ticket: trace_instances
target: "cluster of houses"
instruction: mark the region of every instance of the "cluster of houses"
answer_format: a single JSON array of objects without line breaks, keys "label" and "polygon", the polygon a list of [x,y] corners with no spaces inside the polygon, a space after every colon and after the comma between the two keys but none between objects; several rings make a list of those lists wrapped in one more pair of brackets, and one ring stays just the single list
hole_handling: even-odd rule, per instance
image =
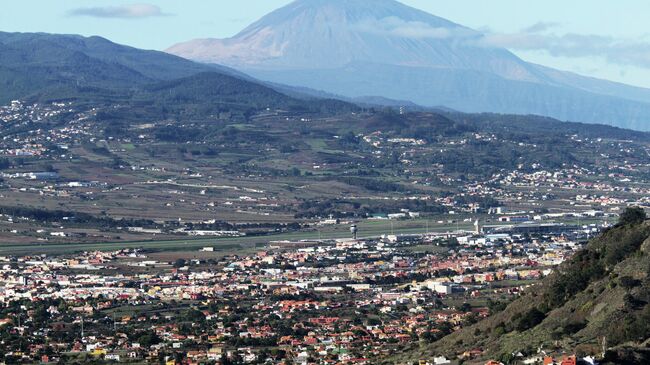
[{"label": "cluster of houses", "polygon": [[19,101],[13,101],[8,105],[0,107],[0,125],[7,127],[20,127],[30,125],[30,133],[22,133],[2,138],[0,145],[0,156],[25,157],[38,157],[48,154],[52,148],[62,152],[68,149],[67,144],[74,140],[80,135],[89,135],[87,128],[76,123],[88,117],[82,113],[76,115],[69,126],[51,130],[37,128],[39,123],[47,121],[67,113],[76,113],[71,103],[62,103],[58,102],[47,104],[37,104],[29,105]]},{"label": "cluster of houses", "polygon": [[[549,235],[526,238],[504,234],[487,239],[474,231],[418,236],[391,236],[370,240],[345,239],[332,241],[275,242],[255,254],[243,256],[234,255],[161,262],[141,251],[89,252],[67,256],[0,257],[0,313],[7,313],[0,321],[0,332],[20,334],[31,344],[27,350],[19,342],[7,344],[7,359],[55,360],[71,354],[114,361],[159,360],[197,364],[209,361],[231,361],[310,364],[370,364],[375,359],[393,354],[412,341],[431,341],[489,315],[489,309],[476,303],[513,299],[533,283],[551,272],[553,267],[570,257],[579,245],[568,245],[565,237]],[[417,251],[417,247],[442,246],[437,252]],[[216,254],[215,247],[205,247],[203,255]],[[10,308],[19,308],[19,313],[8,315]],[[453,237],[457,244],[447,246]],[[66,342],[59,341],[65,333]]]}]

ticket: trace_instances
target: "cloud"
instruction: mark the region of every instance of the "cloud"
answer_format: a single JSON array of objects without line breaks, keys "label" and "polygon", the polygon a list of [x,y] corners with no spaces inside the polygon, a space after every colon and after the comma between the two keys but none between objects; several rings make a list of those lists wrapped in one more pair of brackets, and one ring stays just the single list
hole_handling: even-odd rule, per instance
[{"label": "cloud", "polygon": [[555,22],[539,22],[517,32],[509,33],[500,33],[485,29],[477,31],[459,26],[453,26],[438,27],[424,22],[414,21],[409,21],[393,16],[380,19],[367,19],[353,25],[358,31],[386,36],[415,39],[430,39],[449,40],[461,44],[491,48],[504,48],[512,50],[545,52],[553,57],[586,58],[598,58],[620,66],[634,66],[646,68],[650,68],[650,41],[641,37],[634,39],[624,39],[592,34],[566,33],[559,33],[562,24]]},{"label": "cloud", "polygon": [[506,48],[514,50],[545,52],[552,56],[558,57],[581,58],[601,58],[612,64],[650,68],[650,43],[642,37],[637,39],[622,39],[606,36],[591,34],[568,33],[564,34],[546,33],[540,33],[541,26],[532,30],[528,28],[520,32],[507,34],[489,33],[485,34],[477,43],[482,46]]},{"label": "cloud", "polygon": [[545,32],[551,29],[561,26],[561,24],[556,22],[538,22],[522,30],[522,32],[529,33],[540,33]]},{"label": "cloud", "polygon": [[87,7],[74,9],[67,13],[71,16],[86,16],[100,18],[113,18],[132,19],[167,16],[170,14],[164,13],[160,7],[150,4],[139,3],[141,4],[134,4],[118,6],[94,7]]},{"label": "cloud", "polygon": [[420,39],[424,38],[433,39],[459,39],[471,36],[475,36],[477,33],[469,29],[461,27],[436,27],[424,22],[414,21],[408,21],[395,16],[391,16],[380,19],[366,19],[354,25],[357,30],[367,33],[406,38]]}]

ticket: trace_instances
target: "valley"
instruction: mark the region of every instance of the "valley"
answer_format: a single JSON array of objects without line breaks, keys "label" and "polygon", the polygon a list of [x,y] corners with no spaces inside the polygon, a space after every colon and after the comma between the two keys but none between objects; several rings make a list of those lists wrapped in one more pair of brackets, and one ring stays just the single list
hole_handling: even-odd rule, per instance
[{"label": "valley", "polygon": [[547,121],[563,128],[540,136],[531,122],[522,121],[513,129],[508,123],[516,117],[492,115],[483,116],[367,110],[335,114],[292,112],[268,108],[243,121],[231,121],[212,116],[192,120],[156,119],[152,113],[127,118],[131,109],[97,105],[90,109],[70,102],[28,106],[18,102],[3,108],[2,154],[3,174],[1,236],[9,243],[105,242],[174,240],[199,236],[266,235],[281,232],[314,232],[319,222],[331,218],[357,223],[409,210],[431,222],[475,219],[496,220],[489,208],[503,207],[529,217],[547,215],[561,221],[596,209],[602,217],[615,217],[623,206],[648,204],[648,137],[642,133],[632,134],[624,130]]},{"label": "valley", "polygon": [[[325,365],[644,365],[650,363],[650,102],[650,90],[587,77],[525,61],[509,48],[545,53],[554,58],[591,60],[592,73],[629,79],[647,65],[645,40],[574,34],[567,25],[547,19],[508,35],[485,27],[473,29],[392,0],[288,0],[230,38],[219,32],[251,20],[253,2],[153,2],[72,8],[69,1],[50,17],[82,34],[110,34],[137,45],[136,36],[159,45],[204,34],[223,37],[183,41],[163,51],[139,49],[96,36],[42,33],[49,21],[37,16],[49,3],[27,9],[30,31],[0,32],[0,364]],[[599,30],[609,18],[629,20],[630,16],[593,16],[607,7],[590,4],[578,17],[596,17]],[[471,11],[488,20],[504,4],[480,2]],[[4,25],[24,3],[9,2]],[[246,17],[226,19],[233,8],[247,13]],[[551,7],[561,17],[570,5]],[[436,2],[441,9],[458,3]]]}]

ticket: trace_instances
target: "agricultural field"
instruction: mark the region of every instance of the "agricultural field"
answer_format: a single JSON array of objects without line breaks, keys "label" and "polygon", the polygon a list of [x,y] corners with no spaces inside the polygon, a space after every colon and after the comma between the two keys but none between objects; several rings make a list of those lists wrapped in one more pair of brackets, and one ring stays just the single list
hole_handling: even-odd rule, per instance
[{"label": "agricultural field", "polygon": [[[141,121],[126,120],[122,112],[113,115],[98,108],[90,109],[70,104],[64,117],[34,121],[27,117],[11,122],[1,132],[0,152],[30,146],[37,153],[0,157],[3,181],[0,185],[0,242],[6,252],[33,244],[47,250],[73,250],[85,248],[137,247],[147,241],[147,247],[166,249],[177,245],[194,248],[210,241],[257,244],[269,240],[347,237],[350,224],[359,224],[362,234],[373,237],[396,232],[402,234],[449,230],[468,229],[476,218],[489,226],[506,214],[495,214],[497,206],[511,216],[540,217],[550,214],[545,220],[585,224],[595,223],[586,217],[571,220],[571,216],[582,216],[584,212],[597,211],[599,221],[614,221],[622,206],[648,204],[648,139],[643,133],[633,138],[624,131],[611,133],[607,127],[589,128],[566,123],[546,134],[538,134],[534,123],[523,121],[516,130],[507,125],[507,116],[474,116],[426,113],[400,114],[370,110],[326,115],[276,111],[253,114],[247,122],[199,119],[175,125],[151,115],[141,116]],[[38,132],[26,132],[23,126],[39,127]],[[550,145],[564,153],[550,153]],[[617,140],[616,133],[631,139]],[[338,227],[324,227],[334,222]]]}]

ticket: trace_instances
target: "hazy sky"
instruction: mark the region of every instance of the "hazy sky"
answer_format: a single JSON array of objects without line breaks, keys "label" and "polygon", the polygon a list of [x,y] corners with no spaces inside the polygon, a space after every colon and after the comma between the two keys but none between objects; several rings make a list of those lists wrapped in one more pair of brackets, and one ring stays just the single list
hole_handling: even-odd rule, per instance
[{"label": "hazy sky", "polygon": [[[650,88],[650,1],[642,0],[402,0],[402,2],[469,27],[490,32],[497,43],[509,48],[525,60],[582,74]],[[148,0],[136,1],[114,0],[4,0],[0,13],[0,31],[65,33],[102,36],[116,42],[141,48],[163,50],[175,43],[197,38],[222,38],[232,36],[247,25],[276,8],[288,4],[291,0]]]}]

